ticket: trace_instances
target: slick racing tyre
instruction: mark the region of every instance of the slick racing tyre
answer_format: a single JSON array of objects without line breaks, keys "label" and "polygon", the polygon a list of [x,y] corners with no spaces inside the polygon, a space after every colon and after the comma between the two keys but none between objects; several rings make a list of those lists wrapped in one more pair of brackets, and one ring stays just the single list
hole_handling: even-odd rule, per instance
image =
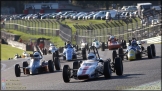
[{"label": "slick racing tyre", "polygon": [[124,49],[120,48],[118,50],[119,57],[123,60],[124,60],[123,50]]},{"label": "slick racing tyre", "polygon": [[117,54],[116,50],[113,50],[112,57],[114,63],[114,60],[116,56],[117,58]]},{"label": "slick racing tyre", "polygon": [[63,60],[66,60],[66,58],[67,57],[63,56]]},{"label": "slick racing tyre", "polygon": [[15,66],[15,75],[16,77],[20,77],[21,72],[20,67],[20,66],[21,65],[17,64]]},{"label": "slick racing tyre", "polygon": [[156,45],[152,44],[150,46],[152,50],[152,53],[153,57],[156,57],[156,51],[155,46]]},{"label": "slick racing tyre", "polygon": [[77,59],[77,55],[75,53],[73,56],[73,59]]},{"label": "slick racing tyre", "polygon": [[52,61],[53,60],[49,60],[48,62],[48,66],[49,72],[54,72],[54,65]]},{"label": "slick racing tyre", "polygon": [[147,46],[147,54],[149,59],[153,58],[151,46]]},{"label": "slick racing tyre", "polygon": [[105,51],[105,44],[106,43],[102,42],[101,49],[101,51]]},{"label": "slick racing tyre", "polygon": [[84,47],[82,50],[82,54],[83,60],[86,60],[86,49]]},{"label": "slick racing tyre", "polygon": [[107,80],[107,78],[111,78],[112,73],[110,63],[111,62],[107,61],[105,62],[104,63],[104,76]]},{"label": "slick racing tyre", "polygon": [[122,75],[123,73],[123,65],[122,61],[120,57],[116,57],[115,60],[115,67],[116,75]]},{"label": "slick racing tyre", "polygon": [[[24,61],[23,63],[23,67],[28,67],[28,65],[27,61]],[[25,75],[25,68],[23,68],[23,72]]]},{"label": "slick racing tyre", "polygon": [[60,60],[59,57],[55,57],[55,61],[54,62],[55,68],[56,70],[60,70],[61,68]]},{"label": "slick racing tyre", "polygon": [[47,55],[47,49],[45,47],[44,51],[44,55]]},{"label": "slick racing tyre", "polygon": [[52,53],[52,55],[53,63],[55,60],[56,54],[54,53]]},{"label": "slick racing tyre", "polygon": [[63,70],[63,74],[62,72],[63,78],[63,79],[65,83],[70,82],[70,78],[71,74],[69,65],[64,65]]},{"label": "slick racing tyre", "polygon": [[73,64],[73,69],[79,69],[80,65],[81,64],[77,61],[74,61]]}]

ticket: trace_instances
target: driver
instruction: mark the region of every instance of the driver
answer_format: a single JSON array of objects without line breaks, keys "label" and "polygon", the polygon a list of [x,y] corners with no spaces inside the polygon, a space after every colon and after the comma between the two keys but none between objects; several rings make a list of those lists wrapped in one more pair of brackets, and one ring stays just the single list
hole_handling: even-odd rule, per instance
[{"label": "driver", "polygon": [[142,49],[138,46],[138,45],[136,41],[137,40],[132,40],[131,45],[133,47],[138,50]]},{"label": "driver", "polygon": [[116,38],[114,36],[110,36],[109,40],[112,42],[116,41]]},{"label": "driver", "polygon": [[50,43],[50,46],[54,46],[54,44]]},{"label": "driver", "polygon": [[68,43],[64,46],[67,47],[72,47],[71,42],[69,41],[66,42]]},{"label": "driver", "polygon": [[93,42],[97,41],[96,37],[93,41]]},{"label": "driver", "polygon": [[39,52],[34,52],[33,57],[35,60],[40,60],[38,59],[42,58]]},{"label": "driver", "polygon": [[97,59],[96,55],[95,54],[91,52],[91,53],[88,54],[87,58],[88,60],[92,60],[96,61]]},{"label": "driver", "polygon": [[18,57],[18,53],[14,55],[16,56],[15,57],[19,58]]}]

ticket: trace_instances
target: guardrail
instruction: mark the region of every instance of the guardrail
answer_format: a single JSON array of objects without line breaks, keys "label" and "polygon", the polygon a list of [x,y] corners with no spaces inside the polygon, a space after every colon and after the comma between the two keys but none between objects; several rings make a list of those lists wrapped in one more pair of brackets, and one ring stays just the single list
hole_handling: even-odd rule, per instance
[{"label": "guardrail", "polygon": [[154,37],[146,39],[140,40],[143,41],[147,41],[147,43],[162,43],[161,38],[161,36],[156,36],[158,37]]}]

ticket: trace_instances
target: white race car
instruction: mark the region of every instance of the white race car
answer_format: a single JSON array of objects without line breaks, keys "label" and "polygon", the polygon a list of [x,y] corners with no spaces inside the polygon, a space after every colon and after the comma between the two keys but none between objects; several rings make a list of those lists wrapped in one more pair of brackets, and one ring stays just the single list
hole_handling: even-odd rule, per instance
[{"label": "white race car", "polygon": [[57,50],[58,52],[58,48],[56,48],[56,46],[52,44],[51,43],[48,51],[48,53],[52,53],[51,54],[56,52]]},{"label": "white race car", "polygon": [[85,49],[83,48],[88,49],[88,43],[86,43],[86,42],[82,40],[80,43],[81,43],[81,45],[80,50]]},{"label": "white race car", "polygon": [[[64,82],[70,82],[70,78],[73,78],[77,80],[85,80],[90,79],[97,78],[102,75],[104,75],[106,79],[107,78],[111,78],[111,76],[112,72],[116,72],[117,75],[122,75],[123,73],[123,64],[121,58],[117,57],[116,57],[114,62],[110,63],[111,61],[111,59],[102,60],[99,55],[98,52],[97,48],[93,46],[91,46],[88,51],[88,55],[87,60],[81,61],[77,61],[73,62],[73,66],[72,70],[69,66],[70,65],[64,65],[63,70],[63,74],[62,74]],[[91,51],[92,49],[92,53]]]},{"label": "white race car", "polygon": [[[29,65],[27,61],[24,61],[23,63],[23,67],[19,67],[21,66],[19,64],[15,64],[15,75],[16,77],[20,77],[21,73],[24,73],[26,75],[31,74],[31,75],[47,72],[54,72],[54,65],[56,69],[56,70],[60,70],[61,69],[60,60],[58,59],[54,61],[51,60],[47,61],[44,59],[43,58],[43,57],[40,52],[36,51],[33,55],[31,55],[32,58],[30,59],[30,63]],[[23,72],[21,72],[20,68],[23,68]]]},{"label": "white race car", "polygon": [[98,50],[101,46],[101,43],[100,42],[96,40],[97,41],[93,41],[92,44],[92,46],[95,46]]},{"label": "white race car", "polygon": [[30,56],[25,50],[22,54],[22,56],[23,58],[30,57]]}]

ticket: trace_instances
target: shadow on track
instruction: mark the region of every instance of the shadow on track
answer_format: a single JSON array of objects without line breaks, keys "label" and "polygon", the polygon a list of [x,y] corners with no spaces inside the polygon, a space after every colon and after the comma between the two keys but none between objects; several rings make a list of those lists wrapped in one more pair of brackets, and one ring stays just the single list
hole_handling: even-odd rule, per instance
[{"label": "shadow on track", "polygon": [[146,75],[144,74],[124,74],[121,76],[113,76],[109,79],[105,79],[105,77],[103,77],[103,76],[98,78],[85,80],[80,80],[72,81],[69,83],[74,83],[87,82],[98,81],[107,80],[120,79],[126,79],[135,78],[139,78],[136,76],[141,75]]}]

